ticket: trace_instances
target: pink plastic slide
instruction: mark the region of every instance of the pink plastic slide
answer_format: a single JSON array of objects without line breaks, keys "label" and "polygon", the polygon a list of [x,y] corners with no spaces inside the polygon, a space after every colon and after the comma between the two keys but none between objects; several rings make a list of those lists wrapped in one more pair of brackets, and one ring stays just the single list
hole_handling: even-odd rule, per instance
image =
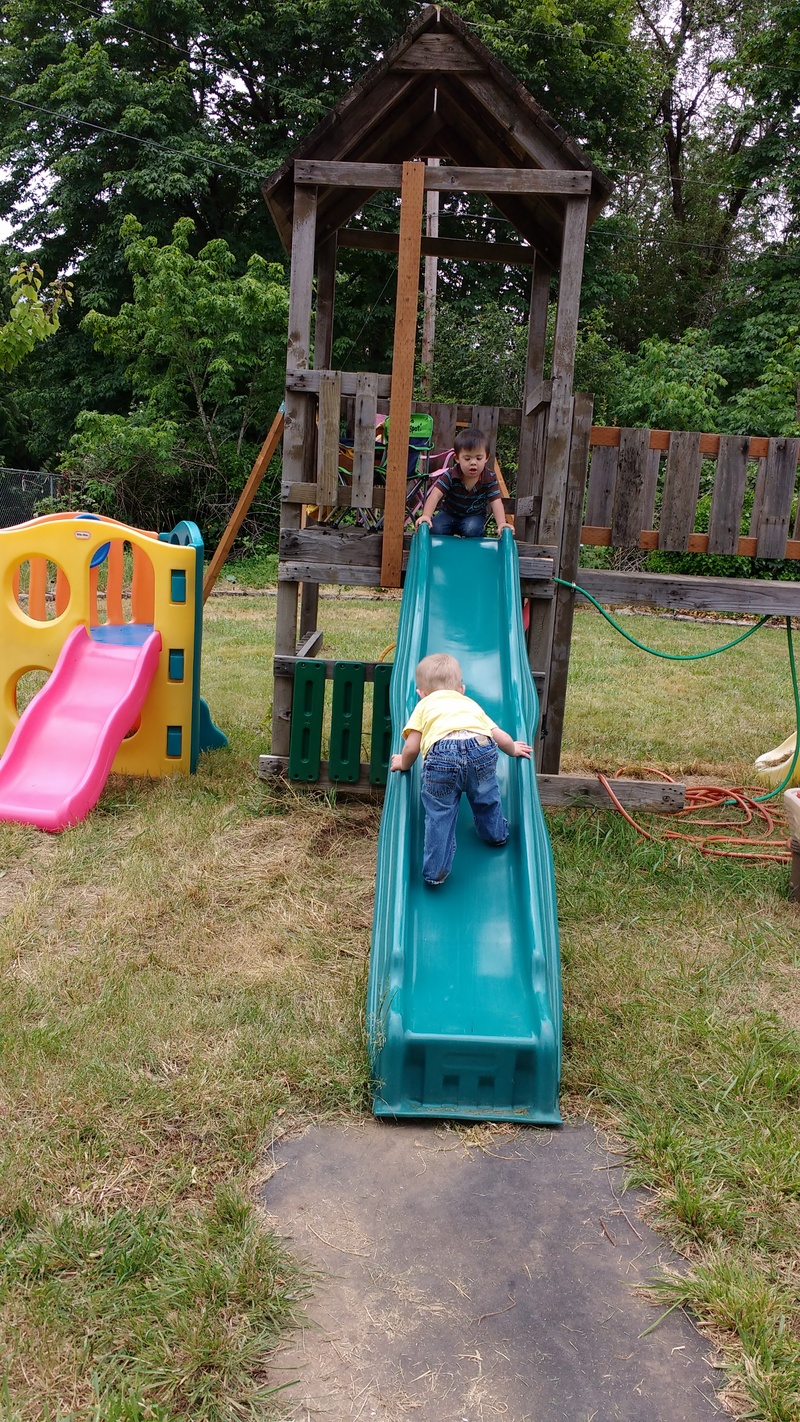
[{"label": "pink plastic slide", "polygon": [[97,802],[121,742],[133,726],[141,710],[157,668],[161,647],[161,634],[150,626],[128,624],[94,628],[91,636],[83,625],[74,630],[65,643],[51,677],[22,714],[0,762],[0,820],[31,824],[50,832],[58,832],[82,820]]}]

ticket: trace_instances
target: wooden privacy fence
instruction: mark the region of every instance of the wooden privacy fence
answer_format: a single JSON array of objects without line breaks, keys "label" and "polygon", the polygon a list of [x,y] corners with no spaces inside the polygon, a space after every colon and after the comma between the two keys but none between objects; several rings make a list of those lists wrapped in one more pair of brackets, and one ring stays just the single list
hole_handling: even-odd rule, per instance
[{"label": "wooden privacy fence", "polygon": [[[629,428],[592,427],[590,438],[591,459],[581,543],[587,545],[694,553],[734,554],[770,559],[800,559],[800,507],[792,523],[800,446],[798,438],[765,438]],[[698,501],[704,486],[704,461],[715,462],[708,532],[695,532]],[[749,479],[756,479],[748,533],[741,534],[742,518]]]}]

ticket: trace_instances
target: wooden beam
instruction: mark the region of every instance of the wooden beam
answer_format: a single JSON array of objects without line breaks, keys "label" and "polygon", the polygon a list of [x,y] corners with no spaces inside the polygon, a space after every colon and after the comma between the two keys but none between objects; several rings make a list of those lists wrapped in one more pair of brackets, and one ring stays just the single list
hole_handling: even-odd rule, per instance
[{"label": "wooden beam", "polygon": [[392,72],[403,71],[430,71],[434,72],[449,71],[463,73],[486,74],[486,66],[481,61],[458,36],[451,34],[440,34],[431,33],[422,35],[391,64]]},{"label": "wooden beam", "polygon": [[[541,495],[542,453],[545,414],[545,406],[535,398],[546,383],[548,404],[552,396],[552,382],[543,380],[550,286],[552,273],[548,265],[537,258],[532,277],[527,339],[525,378],[518,457],[517,496],[532,499],[537,493]],[[517,530],[523,537],[532,533],[530,521],[528,517]]]},{"label": "wooden beam", "polygon": [[574,373],[575,353],[588,215],[588,197],[571,199],[566,206],[559,280],[557,312],[553,351],[552,377],[566,377],[571,383]]},{"label": "wooden beam", "polygon": [[649,605],[681,610],[701,610],[746,613],[753,615],[800,616],[800,583],[776,581],[646,573],[627,573],[598,570],[582,569],[575,581],[604,605]]},{"label": "wooden beam", "polygon": [[[534,248],[517,243],[508,243],[424,236],[421,245],[422,255],[426,257],[459,260],[489,261],[511,266],[533,266],[535,258]],[[399,248],[399,234],[391,232],[368,229],[341,229],[338,234],[339,245],[346,248],[396,253]]]},{"label": "wooden beam", "polygon": [[[294,206],[287,351],[287,376],[294,371],[307,368],[310,354],[312,295],[315,259],[316,211],[316,188],[296,188]],[[283,451],[282,487],[304,480],[308,449],[313,431],[309,395],[291,390],[287,383]],[[298,582],[286,582],[278,586],[276,617],[275,648],[278,653],[294,653],[297,641],[299,589]],[[285,679],[275,679],[273,700],[272,749],[276,754],[288,754],[293,690],[292,681]],[[283,503],[281,507],[281,528],[298,528],[301,520],[301,506]]]},{"label": "wooden beam", "polygon": [[[429,169],[424,175],[424,188],[445,191],[573,196],[588,194],[591,190],[591,174],[578,170],[452,166]],[[404,164],[395,163],[323,162],[312,160],[296,160],[294,175],[296,184],[329,187],[353,187],[366,190],[401,189]]]},{"label": "wooden beam", "polygon": [[[586,546],[603,547],[616,546],[612,527],[585,525],[581,531],[581,543]],[[754,536],[740,536],[733,546],[725,549],[726,553],[731,553],[744,557],[757,557],[758,539]],[[718,551],[711,547],[709,534],[693,533],[689,535],[687,552],[704,554]],[[656,551],[659,547],[659,530],[648,529],[640,532],[637,543],[632,544],[645,551]],[[779,556],[789,560],[800,559],[800,539],[787,539],[784,550]]]},{"label": "wooden beam", "polygon": [[[542,747],[541,769],[545,773],[558,774],[567,694],[575,596],[573,590],[560,584],[555,587],[552,647],[547,685],[547,734]],[[588,464],[589,440],[593,399],[587,394],[576,394],[574,398],[574,412],[560,559],[560,577],[567,582],[577,579],[580,550],[580,533]]]},{"label": "wooden beam", "polygon": [[[592,426],[590,441],[591,447],[619,447],[621,427]],[[767,458],[769,451],[769,437],[752,436],[747,441],[747,459],[752,460]],[[704,456],[717,457],[720,449],[720,442],[728,437],[709,433],[700,433],[700,451]],[[652,429],[649,433],[649,448],[664,451],[669,451],[671,431]]]},{"label": "wooden beam", "polygon": [[284,414],[282,408],[275,416],[226,528],[218,544],[204,577],[203,586],[203,598],[204,604],[216,582],[249,510],[269,464],[276,450],[284,429]]},{"label": "wooden beam", "polygon": [[426,174],[438,175],[439,168],[428,169],[423,162],[403,163],[397,291],[392,366],[392,390],[388,448],[381,578],[382,586],[400,587],[403,530],[405,525],[409,434],[414,375],[424,190]]},{"label": "wooden beam", "polygon": [[[549,806],[603,810],[612,806],[607,793],[596,776],[564,775],[539,775],[537,779],[541,804]],[[611,782],[616,796],[625,808],[641,812],[673,814],[683,809],[685,801],[685,785],[679,784],[615,778]],[[368,764],[361,764],[359,780],[354,783],[334,782],[329,779],[329,762],[321,761],[319,779],[313,783],[302,783],[302,789],[312,793],[329,793],[332,789],[342,794],[376,799],[382,797],[385,788],[370,785]],[[260,755],[258,777],[268,781],[288,781],[288,756]]]}]

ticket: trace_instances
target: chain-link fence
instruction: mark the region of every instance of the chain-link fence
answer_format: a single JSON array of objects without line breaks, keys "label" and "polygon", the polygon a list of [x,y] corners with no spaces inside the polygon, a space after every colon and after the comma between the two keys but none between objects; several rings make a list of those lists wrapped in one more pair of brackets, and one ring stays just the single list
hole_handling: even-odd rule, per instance
[{"label": "chain-link fence", "polygon": [[0,527],[8,527],[29,520],[35,516],[36,506],[42,499],[55,497],[58,491],[58,476],[42,471],[34,471],[0,467]]}]

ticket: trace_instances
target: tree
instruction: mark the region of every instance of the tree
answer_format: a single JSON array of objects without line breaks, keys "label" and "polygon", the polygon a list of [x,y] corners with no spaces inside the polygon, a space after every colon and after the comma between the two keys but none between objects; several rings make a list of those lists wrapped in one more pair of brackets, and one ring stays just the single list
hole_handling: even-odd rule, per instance
[{"label": "tree", "polygon": [[[93,481],[95,493],[103,486],[115,507],[138,521],[162,524],[177,517],[193,516],[212,526],[229,498],[228,489],[241,486],[261,437],[282,396],[288,294],[282,268],[253,255],[242,275],[235,275],[236,258],[221,238],[208,243],[195,258],[189,249],[195,226],[187,217],[175,224],[171,242],[162,246],[130,215],[122,225],[121,240],[133,281],[134,297],[114,317],[92,309],[82,322],[98,350],[126,369],[132,400],[129,415],[84,411],[64,459],[65,470]],[[154,489],[148,506],[148,469]],[[111,476],[102,480],[103,467]]]},{"label": "tree", "polygon": [[59,330],[59,309],[64,302],[70,305],[72,298],[70,284],[56,280],[42,290],[44,274],[38,263],[21,262],[9,278],[10,294],[10,313],[4,324],[0,325],[0,371],[7,372],[12,370],[40,343]]}]

